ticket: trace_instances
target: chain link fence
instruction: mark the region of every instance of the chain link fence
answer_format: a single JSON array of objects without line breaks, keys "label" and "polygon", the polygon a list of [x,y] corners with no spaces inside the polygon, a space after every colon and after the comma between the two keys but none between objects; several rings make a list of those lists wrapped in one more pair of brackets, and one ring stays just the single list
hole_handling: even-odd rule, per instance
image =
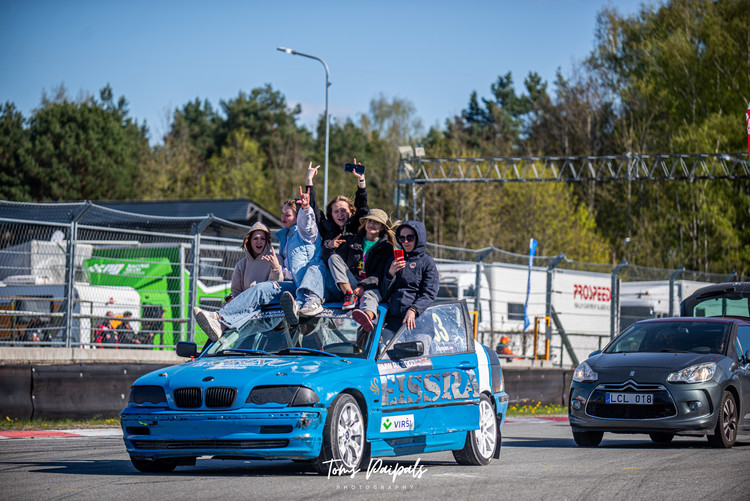
[{"label": "chain link fence", "polygon": [[[193,306],[216,311],[229,293],[233,268],[243,254],[239,246],[249,227],[213,217],[179,218],[148,216],[101,207],[90,202],[35,204],[0,201],[0,346],[51,346],[59,347],[171,349],[179,339],[205,343],[206,336],[192,321]],[[479,342],[495,348],[507,359],[547,357],[559,366],[578,363],[592,351],[602,348],[614,334],[636,319],[679,314],[679,302],[702,285],[747,278],[703,273],[681,269],[658,269],[623,263],[617,265],[577,262],[562,255],[537,257],[529,268],[529,256],[494,248],[470,249],[428,244],[428,252],[437,260],[441,278],[440,297],[463,299],[477,312]]]}]

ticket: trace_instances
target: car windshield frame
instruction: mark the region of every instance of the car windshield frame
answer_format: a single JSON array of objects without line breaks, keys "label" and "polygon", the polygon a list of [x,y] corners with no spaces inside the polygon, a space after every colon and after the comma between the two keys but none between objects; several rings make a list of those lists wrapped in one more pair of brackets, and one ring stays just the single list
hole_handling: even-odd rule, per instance
[{"label": "car windshield frame", "polygon": [[726,355],[733,326],[732,322],[718,322],[696,319],[692,320],[654,321],[637,322],[626,329],[606,346],[602,352],[607,354],[622,353],[677,353],[714,354]]},{"label": "car windshield frame", "polygon": [[218,340],[208,345],[201,353],[200,357],[233,356],[338,356],[346,358],[367,358],[375,331],[366,334],[350,315],[338,310],[330,310],[314,317],[302,318],[297,326],[291,326],[286,322],[283,312],[279,310],[263,311],[240,329],[226,331]]}]

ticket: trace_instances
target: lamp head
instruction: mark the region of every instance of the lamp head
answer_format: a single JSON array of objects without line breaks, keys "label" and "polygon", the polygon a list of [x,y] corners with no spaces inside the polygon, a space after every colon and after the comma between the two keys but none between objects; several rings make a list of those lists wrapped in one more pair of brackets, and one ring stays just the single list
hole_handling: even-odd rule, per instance
[{"label": "lamp head", "polygon": [[289,48],[283,47],[277,47],[277,50],[284,52],[288,54],[294,54],[294,50]]}]

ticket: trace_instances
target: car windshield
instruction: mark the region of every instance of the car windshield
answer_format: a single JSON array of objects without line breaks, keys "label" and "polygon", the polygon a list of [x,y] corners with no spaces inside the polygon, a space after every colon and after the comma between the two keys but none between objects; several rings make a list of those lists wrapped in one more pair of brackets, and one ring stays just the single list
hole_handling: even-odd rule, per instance
[{"label": "car windshield", "polygon": [[244,356],[271,354],[316,355],[320,351],[345,357],[365,358],[373,336],[362,333],[357,323],[344,314],[299,319],[300,323],[295,326],[289,326],[280,312],[264,312],[265,317],[254,319],[238,330],[226,332],[218,341],[211,344],[204,352],[202,356],[216,356],[221,355]]},{"label": "car windshield", "polygon": [[605,353],[654,352],[687,352],[704,354],[708,353],[725,354],[730,331],[731,324],[717,322],[685,321],[673,322],[661,321],[659,322],[646,322],[634,324],[621,333],[614,341],[604,349]]}]

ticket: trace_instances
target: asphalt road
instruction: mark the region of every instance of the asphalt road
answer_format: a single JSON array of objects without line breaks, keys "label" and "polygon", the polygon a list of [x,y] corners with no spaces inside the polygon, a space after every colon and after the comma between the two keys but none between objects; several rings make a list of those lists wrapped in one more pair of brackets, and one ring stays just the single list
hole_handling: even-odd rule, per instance
[{"label": "asphalt road", "polygon": [[[453,500],[510,499],[514,500],[559,499],[613,500],[622,499],[701,499],[750,500],[750,437],[746,436],[732,450],[711,449],[704,438],[677,437],[671,445],[661,446],[651,443],[647,436],[606,434],[598,448],[580,448],[575,445],[567,422],[518,419],[505,424],[501,457],[485,467],[459,467],[450,453],[435,453],[382,461],[386,470],[361,471],[353,477],[318,476],[309,465],[289,462],[199,460],[194,467],[179,466],[172,474],[140,474],[132,467],[120,437],[10,439],[0,440],[0,497],[5,500],[89,499],[165,500],[174,499],[404,499],[449,499]],[[411,468],[398,472],[398,466]]]}]

